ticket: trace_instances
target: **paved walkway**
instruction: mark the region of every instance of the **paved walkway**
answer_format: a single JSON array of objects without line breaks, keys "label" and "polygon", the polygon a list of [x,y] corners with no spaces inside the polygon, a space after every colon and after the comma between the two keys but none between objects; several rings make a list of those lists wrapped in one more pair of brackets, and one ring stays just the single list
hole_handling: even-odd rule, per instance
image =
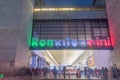
[{"label": "paved walkway", "polygon": [[[43,78],[37,77],[32,77],[32,80],[85,80],[89,80],[83,76],[81,78],[77,78],[75,77],[77,76],[73,75],[69,77],[68,74],[65,79],[62,77],[57,76],[57,77],[58,78],[54,79],[54,77],[49,77],[45,78],[41,77]],[[91,77],[90,80],[103,80],[101,78]],[[110,78],[107,80],[120,80],[120,79],[114,79]]]},{"label": "paved walkway", "polygon": [[[84,77],[78,78],[77,78],[73,76],[72,77],[68,78],[70,77],[63,78],[63,77],[52,78],[54,77],[48,78],[44,78],[36,77],[32,77],[32,80],[40,80],[38,79],[47,80],[45,79],[50,80],[86,80],[88,79]],[[91,77],[92,80],[102,80],[99,78]]]},{"label": "paved walkway", "polygon": [[[43,78],[37,77],[23,76],[19,76],[15,77],[6,77],[2,79],[0,79],[1,80],[87,80],[89,79],[83,78],[85,77],[77,78],[74,76],[70,77],[70,79],[67,75],[66,79],[62,78],[64,77],[59,78],[59,77],[56,79],[53,78],[53,77],[45,79]],[[102,80],[99,78],[91,77],[91,79],[90,80]],[[108,80],[120,80],[120,78],[118,79],[109,78]]]}]

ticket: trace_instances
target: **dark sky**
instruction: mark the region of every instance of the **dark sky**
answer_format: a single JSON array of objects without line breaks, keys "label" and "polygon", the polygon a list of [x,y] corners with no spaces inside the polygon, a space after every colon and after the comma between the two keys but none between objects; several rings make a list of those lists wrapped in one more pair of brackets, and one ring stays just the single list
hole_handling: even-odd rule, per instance
[{"label": "dark sky", "polygon": [[91,6],[94,0],[44,0],[46,5],[46,7],[73,7],[76,6],[74,7],[85,6]]}]

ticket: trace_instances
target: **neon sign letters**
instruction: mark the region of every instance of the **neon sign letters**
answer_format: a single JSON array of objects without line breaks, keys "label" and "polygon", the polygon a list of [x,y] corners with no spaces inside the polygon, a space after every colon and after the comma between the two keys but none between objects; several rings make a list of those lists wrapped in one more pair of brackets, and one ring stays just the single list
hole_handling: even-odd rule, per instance
[{"label": "neon sign letters", "polygon": [[78,40],[67,38],[64,40],[46,40],[42,39],[40,40],[37,38],[32,38],[32,40],[31,47],[34,48],[62,48],[60,47],[67,48],[71,48],[69,47],[76,48],[76,47],[79,48],[77,47],[83,48],[87,48],[98,47],[96,48],[105,47],[111,47],[112,46],[111,43],[110,39],[108,36],[107,39],[98,39],[98,38],[97,36],[95,40]]}]

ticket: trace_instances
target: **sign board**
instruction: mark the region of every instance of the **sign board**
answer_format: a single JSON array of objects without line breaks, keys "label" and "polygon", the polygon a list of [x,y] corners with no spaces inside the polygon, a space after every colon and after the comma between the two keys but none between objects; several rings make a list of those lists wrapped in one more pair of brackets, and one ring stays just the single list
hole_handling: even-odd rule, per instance
[{"label": "sign board", "polygon": [[31,45],[31,47],[29,48],[34,49],[112,49],[112,45],[109,37],[106,38],[108,39],[98,39],[96,36],[96,39],[92,40],[80,40],[70,39],[69,37],[63,40],[51,40],[47,39],[49,40],[34,38],[32,38]]}]

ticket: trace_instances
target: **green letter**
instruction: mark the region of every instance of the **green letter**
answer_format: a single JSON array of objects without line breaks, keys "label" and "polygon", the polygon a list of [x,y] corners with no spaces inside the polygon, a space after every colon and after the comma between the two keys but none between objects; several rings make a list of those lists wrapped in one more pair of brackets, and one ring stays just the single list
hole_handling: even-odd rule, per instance
[{"label": "green letter", "polygon": [[46,43],[46,40],[40,40],[39,45],[40,43],[40,47],[45,47]]},{"label": "green letter", "polygon": [[54,45],[54,41],[52,40],[47,40],[47,46],[49,47],[53,47]]},{"label": "green letter", "polygon": [[38,47],[39,46],[38,42],[39,44],[39,40],[36,38],[32,38],[32,47]]}]

